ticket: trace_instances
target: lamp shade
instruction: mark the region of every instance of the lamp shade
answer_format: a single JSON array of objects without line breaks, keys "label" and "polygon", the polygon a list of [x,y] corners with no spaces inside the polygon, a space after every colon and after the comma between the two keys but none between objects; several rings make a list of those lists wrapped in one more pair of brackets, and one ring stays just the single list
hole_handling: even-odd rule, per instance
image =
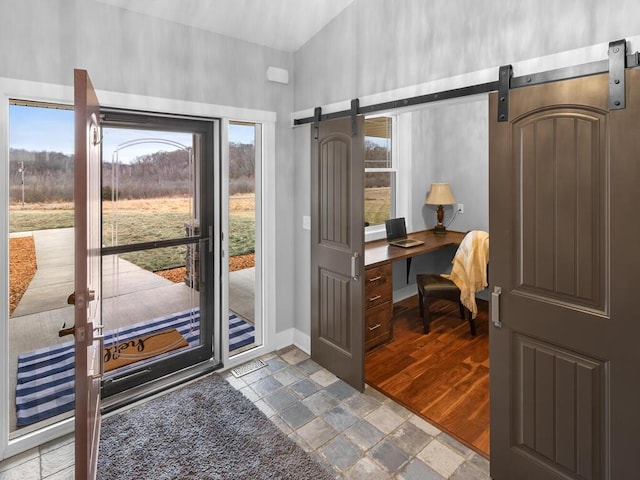
[{"label": "lamp shade", "polygon": [[432,183],[428,194],[425,203],[431,205],[448,205],[455,204],[456,202],[452,194],[450,187],[448,183]]}]

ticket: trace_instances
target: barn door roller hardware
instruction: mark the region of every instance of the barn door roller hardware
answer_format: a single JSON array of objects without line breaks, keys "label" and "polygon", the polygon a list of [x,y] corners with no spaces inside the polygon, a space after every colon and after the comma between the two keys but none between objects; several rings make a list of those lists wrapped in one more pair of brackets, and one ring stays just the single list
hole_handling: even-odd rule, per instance
[{"label": "barn door roller hardware", "polygon": [[513,76],[513,69],[511,65],[500,66],[499,72],[498,91],[498,122],[504,122],[508,121],[509,111],[509,90],[511,86],[511,79]]},{"label": "barn door roller hardware", "polygon": [[318,141],[319,135],[318,131],[319,129],[319,125],[321,118],[321,111],[322,111],[321,107],[316,107],[314,110],[314,139]]},{"label": "barn door roller hardware", "polygon": [[356,98],[351,100],[351,114],[352,136],[356,137],[358,134],[357,121],[357,117],[359,110],[359,99]]},{"label": "barn door roller hardware", "polygon": [[[625,91],[624,72],[625,68],[640,67],[640,52],[626,55],[626,40],[622,39],[609,44],[609,58],[592,62],[579,64],[547,71],[533,73],[517,77],[513,76],[513,69],[511,65],[502,66],[499,70],[499,80],[495,81],[442,91],[370,105],[360,106],[358,99],[352,100],[350,109],[325,114],[321,113],[320,107],[315,108],[313,117],[294,119],[294,125],[313,124],[316,128],[320,121],[349,117],[355,118],[357,114],[368,114],[393,110],[456,98],[498,91],[499,98],[498,107],[498,122],[508,122],[509,90],[512,89],[601,74],[609,72],[610,78],[610,109],[623,109],[625,104]],[[352,129],[355,134],[355,125]]]},{"label": "barn door roller hardware", "polygon": [[626,53],[626,41],[623,39],[614,42],[610,42],[608,51],[609,63],[609,110],[624,109],[626,104],[625,83]]}]

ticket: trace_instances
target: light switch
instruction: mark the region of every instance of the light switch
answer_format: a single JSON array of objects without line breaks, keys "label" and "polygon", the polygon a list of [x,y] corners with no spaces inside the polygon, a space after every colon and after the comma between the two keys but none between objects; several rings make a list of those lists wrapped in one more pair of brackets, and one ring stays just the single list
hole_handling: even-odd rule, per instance
[{"label": "light switch", "polygon": [[310,216],[303,216],[303,221],[302,223],[303,229],[308,230],[312,229],[311,228],[311,220]]}]

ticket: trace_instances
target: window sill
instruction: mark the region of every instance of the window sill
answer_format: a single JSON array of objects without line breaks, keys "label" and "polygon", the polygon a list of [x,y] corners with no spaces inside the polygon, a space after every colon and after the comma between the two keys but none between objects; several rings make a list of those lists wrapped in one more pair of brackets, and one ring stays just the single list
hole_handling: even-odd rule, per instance
[{"label": "window sill", "polygon": [[365,242],[382,239],[386,238],[386,230],[384,225],[375,225],[377,226],[369,227],[365,228]]}]

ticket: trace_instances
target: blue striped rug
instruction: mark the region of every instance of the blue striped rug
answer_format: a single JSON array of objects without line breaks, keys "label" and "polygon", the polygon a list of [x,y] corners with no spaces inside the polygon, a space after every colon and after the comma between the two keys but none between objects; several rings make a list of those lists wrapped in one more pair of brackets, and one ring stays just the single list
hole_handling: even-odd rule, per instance
[{"label": "blue striped rug", "polygon": [[[74,346],[73,341],[20,354],[18,358],[18,365],[16,395],[17,426],[25,426],[74,409]],[[143,335],[157,332],[174,327],[189,343],[189,348],[199,345],[199,309],[193,309],[132,326],[105,334],[105,346]],[[229,323],[229,350],[231,351],[254,342],[254,327],[230,312]],[[122,367],[109,373],[116,372],[120,373],[126,370],[139,367],[142,362]],[[147,360],[154,361],[165,356],[175,354],[175,350]]]},{"label": "blue striped rug", "polygon": [[229,352],[231,352],[254,342],[255,330],[254,326],[232,312],[230,312],[229,321]]}]

